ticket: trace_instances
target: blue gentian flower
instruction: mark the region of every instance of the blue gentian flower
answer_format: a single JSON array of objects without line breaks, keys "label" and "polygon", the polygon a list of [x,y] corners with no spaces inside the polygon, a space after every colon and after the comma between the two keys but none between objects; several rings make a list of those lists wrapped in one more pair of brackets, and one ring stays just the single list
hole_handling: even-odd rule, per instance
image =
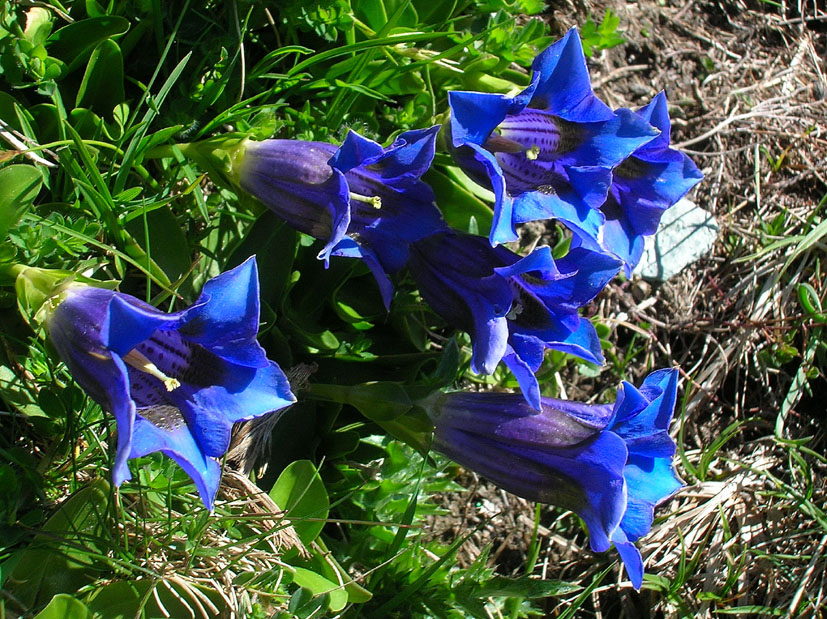
[{"label": "blue gentian flower", "polygon": [[636,590],[642,586],[643,559],[633,543],[651,530],[655,507],[674,494],[682,485],[673,468],[672,462],[676,447],[667,430],[676,404],[677,370],[658,370],[649,375],[638,389],[625,381],[618,389],[615,405],[586,404],[543,397],[541,412],[533,411],[519,395],[488,392],[437,393],[420,402],[435,426],[433,448],[506,490],[529,500],[552,504],[576,512],[585,522],[589,531],[591,548],[597,552],[607,551],[614,543]]},{"label": "blue gentian flower", "polygon": [[613,181],[607,199],[601,208],[606,220],[603,229],[602,246],[624,261],[627,276],[631,276],[631,272],[640,261],[644,248],[644,236],[655,234],[663,212],[673,205],[704,177],[688,156],[670,147],[670,122],[665,94],[661,92],[647,105],[636,112],[640,117],[661,131],[659,136],[642,146],[613,170]]},{"label": "blue gentian flower", "polygon": [[456,91],[448,93],[451,112],[449,141],[454,159],[473,180],[491,189],[495,195],[494,218],[490,234],[492,245],[517,239],[514,224],[550,218],[559,219],[580,236],[591,241],[589,248],[600,252],[599,235],[604,219],[599,207],[605,202],[612,178],[611,170],[658,133],[645,119],[629,110],[622,109],[614,112],[593,94],[578,32],[574,28],[536,57],[530,85],[516,96]]},{"label": "blue gentian flower", "polygon": [[469,333],[473,344],[471,367],[474,372],[491,374],[502,359],[515,375],[528,402],[539,411],[540,405],[540,390],[534,373],[541,365],[545,348],[550,348],[572,354],[598,364],[603,362],[599,339],[591,322],[579,316],[578,309],[592,300],[617,272],[621,263],[613,257],[581,248],[572,249],[563,259],[554,261],[549,247],[540,247],[524,258],[503,247],[493,247],[482,237],[449,232],[433,235],[412,244],[408,266],[425,301],[450,324]]},{"label": "blue gentian flower", "polygon": [[211,510],[220,479],[219,459],[227,452],[233,423],[282,409],[295,401],[284,373],[267,356],[256,340],[259,321],[259,286],[255,258],[206,282],[199,300],[189,308],[169,315],[129,295],[95,287],[68,284],[51,302],[53,308],[45,320],[50,338],[77,383],[116,419],[118,432],[113,477],[116,486],[131,478],[126,460],[159,451],[171,456],[194,481],[204,505]]},{"label": "blue gentian flower", "polygon": [[282,140],[247,141],[237,170],[240,186],[256,197],[296,229],[327,242],[318,256],[327,262],[332,255],[360,258],[368,265],[377,280],[386,306],[390,303],[392,288],[388,276],[402,268],[407,260],[407,244],[446,227],[430,187],[419,179],[432,162],[439,127],[403,132],[388,149],[351,131],[340,148],[329,143]]}]

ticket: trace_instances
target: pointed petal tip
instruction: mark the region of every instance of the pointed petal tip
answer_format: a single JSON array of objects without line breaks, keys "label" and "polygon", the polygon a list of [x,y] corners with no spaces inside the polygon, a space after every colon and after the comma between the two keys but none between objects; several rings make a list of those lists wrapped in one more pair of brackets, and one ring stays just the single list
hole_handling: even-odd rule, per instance
[{"label": "pointed petal tip", "polygon": [[631,542],[627,538],[622,529],[618,528],[612,535],[611,539],[620,556],[622,562],[631,583],[636,591],[640,591],[643,583],[644,566],[642,557],[637,547]]},{"label": "pointed petal tip", "polygon": [[342,144],[327,163],[334,169],[344,173],[383,154],[384,149],[381,145],[374,141],[361,135],[357,132],[351,129],[348,132]]},{"label": "pointed petal tip", "polygon": [[112,482],[116,487],[120,487],[124,482],[129,481],[132,477],[127,465],[126,462],[120,463],[115,462],[112,472]]},{"label": "pointed petal tip", "polygon": [[435,139],[442,127],[442,125],[435,125],[422,129],[415,129],[406,131],[399,134],[394,142],[395,143],[400,142],[409,143],[423,139]]},{"label": "pointed petal tip", "polygon": [[221,298],[225,295],[241,298],[245,300],[253,296],[258,300],[259,288],[259,283],[257,262],[254,256],[250,256],[242,263],[212,278],[205,283],[202,294],[205,300],[209,303],[210,298],[216,295]]},{"label": "pointed petal tip", "polygon": [[668,112],[668,102],[665,91],[659,91],[648,104],[640,108],[637,113],[643,118],[664,133],[668,141],[671,124]]}]

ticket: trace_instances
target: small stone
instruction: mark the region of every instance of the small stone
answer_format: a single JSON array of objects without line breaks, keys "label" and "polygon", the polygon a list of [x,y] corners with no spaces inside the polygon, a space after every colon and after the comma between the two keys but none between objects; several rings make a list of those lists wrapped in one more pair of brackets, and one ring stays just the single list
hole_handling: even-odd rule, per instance
[{"label": "small stone", "polygon": [[631,291],[633,298],[636,303],[640,303],[649,297],[651,293],[652,287],[649,283],[641,279],[635,279],[631,285]]},{"label": "small stone", "polygon": [[686,267],[705,255],[714,244],[720,229],[712,214],[702,209],[689,200],[684,198],[665,211],[656,234],[646,238],[645,249],[640,263],[634,272],[646,279],[666,281]]}]

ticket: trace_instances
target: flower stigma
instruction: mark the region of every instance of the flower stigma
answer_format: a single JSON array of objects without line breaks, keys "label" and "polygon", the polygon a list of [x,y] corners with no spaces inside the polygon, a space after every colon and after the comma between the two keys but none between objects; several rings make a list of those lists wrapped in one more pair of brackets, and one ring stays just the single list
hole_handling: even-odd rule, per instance
[{"label": "flower stigma", "polygon": [[349,195],[351,199],[356,201],[363,202],[370,204],[376,209],[381,209],[382,205],[382,200],[380,196],[364,196],[350,191]]},{"label": "flower stigma", "polygon": [[146,373],[162,381],[167,391],[170,392],[181,386],[180,381],[166,375],[153,363],[137,350],[133,349],[122,358],[127,364],[138,370]]}]

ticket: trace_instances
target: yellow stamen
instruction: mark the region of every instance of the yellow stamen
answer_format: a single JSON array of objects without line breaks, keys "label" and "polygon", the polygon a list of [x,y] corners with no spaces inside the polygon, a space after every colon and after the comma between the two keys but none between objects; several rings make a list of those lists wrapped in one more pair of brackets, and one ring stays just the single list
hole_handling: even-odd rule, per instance
[{"label": "yellow stamen", "polygon": [[525,151],[525,155],[528,160],[536,160],[540,153],[540,148],[538,145],[534,145]]},{"label": "yellow stamen", "polygon": [[380,196],[365,196],[351,192],[349,197],[354,200],[371,204],[375,209],[381,209],[382,205],[382,201]]},{"label": "yellow stamen", "polygon": [[177,379],[167,376],[142,354],[136,350],[132,349],[123,359],[127,364],[140,371],[144,372],[161,380],[168,391],[172,391],[181,386]]}]

